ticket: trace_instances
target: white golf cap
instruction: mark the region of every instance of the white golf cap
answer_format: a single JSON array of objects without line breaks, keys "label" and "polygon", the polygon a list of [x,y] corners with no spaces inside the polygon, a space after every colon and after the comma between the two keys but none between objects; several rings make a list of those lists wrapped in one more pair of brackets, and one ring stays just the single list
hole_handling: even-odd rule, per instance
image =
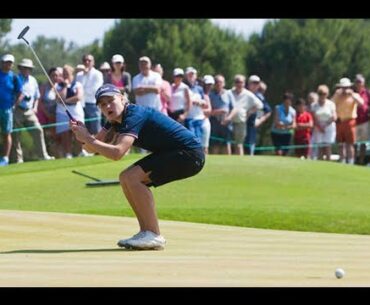
[{"label": "white golf cap", "polygon": [[173,76],[183,76],[184,74],[184,73],[183,69],[179,68],[175,68],[173,71]]},{"label": "white golf cap", "polygon": [[116,62],[123,63],[124,63],[124,59],[122,55],[118,54],[117,54],[113,56],[111,61],[113,62],[111,63],[118,63]]},{"label": "white golf cap", "polygon": [[1,60],[2,62],[6,62],[9,61],[14,63],[15,59],[13,55],[9,54],[6,54],[2,56]]},{"label": "white golf cap", "polygon": [[20,67],[30,68],[33,69],[34,67],[33,63],[31,59],[24,58],[18,65]]},{"label": "white golf cap", "polygon": [[215,84],[214,77],[211,75],[205,75],[203,78],[204,85],[205,84],[213,84],[211,85]]},{"label": "white golf cap", "polygon": [[139,61],[144,61],[150,63],[151,63],[151,62],[150,58],[146,56],[143,56],[139,58]]},{"label": "white golf cap", "polygon": [[185,72],[186,74],[191,73],[192,73],[196,74],[197,72],[197,70],[195,68],[191,67],[187,67]]},{"label": "white golf cap", "polygon": [[249,83],[256,82],[260,82],[261,80],[259,76],[255,75],[251,75],[248,80]]},{"label": "white golf cap", "polygon": [[100,68],[98,69],[103,70],[110,70],[111,68],[108,62],[103,62],[100,66]]}]

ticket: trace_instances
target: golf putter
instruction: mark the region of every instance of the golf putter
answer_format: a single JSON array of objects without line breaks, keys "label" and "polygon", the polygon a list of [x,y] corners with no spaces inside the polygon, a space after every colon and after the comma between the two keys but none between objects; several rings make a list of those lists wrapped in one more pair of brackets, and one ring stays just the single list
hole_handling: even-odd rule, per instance
[{"label": "golf putter", "polygon": [[[20,39],[24,40],[31,50],[36,59],[41,67],[49,82],[52,88],[54,87],[54,85],[45,69],[36,53],[30,44],[25,38],[25,34],[29,31],[30,27],[28,26],[26,26],[20,33],[17,38]],[[71,121],[77,122],[77,120],[73,118],[73,117],[67,108],[67,107],[63,99],[57,90],[55,90],[55,91],[67,114]]]},{"label": "golf putter", "polygon": [[72,170],[72,173],[88,178],[94,180],[94,181],[86,183],[86,186],[91,187],[102,186],[111,185],[115,185],[120,184],[120,181],[118,180],[102,180],[85,174],[75,170]]}]

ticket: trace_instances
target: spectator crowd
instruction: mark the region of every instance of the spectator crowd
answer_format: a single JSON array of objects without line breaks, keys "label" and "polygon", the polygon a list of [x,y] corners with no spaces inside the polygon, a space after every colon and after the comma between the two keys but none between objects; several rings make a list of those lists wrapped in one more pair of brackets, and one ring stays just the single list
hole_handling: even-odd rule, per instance
[{"label": "spectator crowd", "polygon": [[171,81],[163,79],[164,69],[159,63],[152,66],[151,58],[144,56],[138,59],[139,74],[132,76],[126,69],[124,57],[119,54],[114,55],[109,62],[102,63],[99,69],[95,68],[94,56],[90,54],[82,55],[82,62],[75,67],[66,64],[62,67],[52,67],[47,71],[52,83],[39,84],[32,74],[34,65],[31,59],[24,58],[17,64],[18,73],[14,73],[15,57],[9,53],[1,56],[0,79],[0,129],[2,140],[0,155],[0,166],[7,166],[9,162],[24,163],[20,133],[18,129],[25,128],[30,132],[37,157],[41,160],[51,160],[57,158],[72,158],[78,156],[86,157],[92,155],[82,149],[81,144],[75,140],[69,126],[69,118],[59,100],[61,97],[74,118],[85,123],[90,133],[95,134],[99,132],[105,120],[96,104],[95,93],[98,88],[105,83],[113,84],[134,103],[155,109],[181,123],[198,137],[206,153],[215,154],[255,155],[260,128],[271,119],[271,139],[276,155],[285,156],[293,147],[296,157],[324,160],[332,160],[332,147],[337,143],[340,162],[351,164],[365,164],[367,145],[369,141],[369,105],[370,93],[365,84],[365,78],[360,74],[356,75],[353,82],[348,78],[340,78],[332,95],[327,84],[321,84],[305,98],[301,97],[297,98],[290,92],[282,92],[281,101],[272,109],[265,97],[267,86],[257,75],[247,76],[240,74],[234,76],[232,89],[225,89],[225,77],[221,74],[200,76],[194,67],[173,68]]}]

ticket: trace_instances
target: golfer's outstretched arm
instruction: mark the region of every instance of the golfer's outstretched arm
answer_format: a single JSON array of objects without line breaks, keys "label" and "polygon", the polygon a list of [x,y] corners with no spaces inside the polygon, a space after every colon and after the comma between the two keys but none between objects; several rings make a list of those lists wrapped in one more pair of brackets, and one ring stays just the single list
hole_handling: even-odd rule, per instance
[{"label": "golfer's outstretched arm", "polygon": [[110,159],[115,160],[120,160],[127,152],[133,144],[135,140],[135,138],[131,136],[127,135],[120,135],[117,140],[117,144],[112,145],[99,140],[93,136],[86,138],[85,145],[88,150],[92,150]]},{"label": "golfer's outstretched arm", "polygon": [[[104,138],[105,140],[107,133],[108,135],[108,131],[106,129],[102,128],[95,136],[96,139],[102,141],[104,141]],[[85,145],[85,143],[83,143],[82,147],[89,153],[98,153],[94,150],[93,150]]]}]

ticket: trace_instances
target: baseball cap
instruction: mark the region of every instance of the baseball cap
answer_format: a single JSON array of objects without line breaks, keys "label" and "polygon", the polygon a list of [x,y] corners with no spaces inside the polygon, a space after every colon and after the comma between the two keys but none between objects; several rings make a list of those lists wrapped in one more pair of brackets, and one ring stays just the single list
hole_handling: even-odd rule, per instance
[{"label": "baseball cap", "polygon": [[9,54],[6,54],[2,56],[1,61],[5,62],[9,61],[14,63],[15,60],[13,55]]},{"label": "baseball cap", "polygon": [[111,68],[108,62],[103,62],[100,66],[100,68],[98,69],[103,70],[110,70]]},{"label": "baseball cap", "polygon": [[355,78],[355,82],[358,82],[365,83],[365,79],[363,75],[361,74],[356,74]]},{"label": "baseball cap", "polygon": [[197,72],[197,70],[195,68],[191,67],[187,67],[185,72],[186,74],[191,73],[192,73],[196,74]]},{"label": "baseball cap", "polygon": [[204,85],[205,84],[213,84],[211,85],[215,84],[215,83],[214,79],[212,75],[205,75],[203,78]]},{"label": "baseball cap", "polygon": [[249,83],[256,82],[260,82],[261,80],[259,76],[255,75],[251,75],[248,80]]},{"label": "baseball cap", "polygon": [[113,62],[111,63],[121,62],[119,63],[124,63],[124,59],[122,55],[118,54],[117,54],[113,56],[111,61]]},{"label": "baseball cap", "polygon": [[146,56],[143,56],[139,58],[139,61],[145,61],[149,63],[151,63],[151,62],[150,58]]},{"label": "baseball cap", "polygon": [[181,76],[179,75],[183,76],[184,74],[184,73],[183,69],[179,68],[175,68],[173,71],[173,76]]},{"label": "baseball cap", "polygon": [[98,88],[98,89],[95,94],[96,103],[98,104],[100,98],[104,96],[110,96],[121,95],[121,91],[115,86],[111,84],[105,84]]}]

